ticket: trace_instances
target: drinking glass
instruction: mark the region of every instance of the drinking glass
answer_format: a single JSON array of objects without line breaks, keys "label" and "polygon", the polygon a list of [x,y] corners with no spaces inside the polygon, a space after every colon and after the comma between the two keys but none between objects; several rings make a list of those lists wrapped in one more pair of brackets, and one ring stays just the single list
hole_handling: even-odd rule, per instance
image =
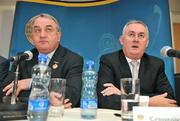
[{"label": "drinking glass", "polygon": [[122,118],[123,120],[132,121],[133,119],[133,106],[138,106],[139,104],[140,87],[139,79],[127,78],[122,78],[121,80],[120,78],[121,90],[121,108]]},{"label": "drinking glass", "polygon": [[50,101],[51,105],[49,111],[49,116],[52,117],[63,117],[64,113],[64,103],[63,105],[65,95],[66,79],[60,78],[51,78],[50,85],[49,83],[50,97]]}]

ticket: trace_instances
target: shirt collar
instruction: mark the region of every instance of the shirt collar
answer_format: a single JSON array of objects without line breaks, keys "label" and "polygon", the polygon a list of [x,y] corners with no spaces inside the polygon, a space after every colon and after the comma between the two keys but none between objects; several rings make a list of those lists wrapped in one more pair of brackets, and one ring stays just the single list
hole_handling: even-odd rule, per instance
[{"label": "shirt collar", "polygon": [[54,50],[50,53],[46,55],[49,57],[50,60],[54,54],[56,50],[57,49]]},{"label": "shirt collar", "polygon": [[48,56],[49,60],[51,59],[54,54],[56,50],[55,48],[53,51],[45,55]]},{"label": "shirt collar", "polygon": [[[126,56],[125,55],[127,62],[128,60],[128,64],[129,63],[134,60],[132,59],[131,59]],[[139,62],[137,63],[140,63],[141,59],[139,59],[135,61]]]}]

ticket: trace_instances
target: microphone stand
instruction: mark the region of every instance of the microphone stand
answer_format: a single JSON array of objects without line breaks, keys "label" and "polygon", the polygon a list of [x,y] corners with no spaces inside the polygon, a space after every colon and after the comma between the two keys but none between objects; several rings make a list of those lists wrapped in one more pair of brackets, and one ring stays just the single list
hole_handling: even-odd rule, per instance
[{"label": "microphone stand", "polygon": [[18,64],[15,72],[14,71],[15,75],[15,78],[13,82],[13,90],[11,98],[11,104],[16,104],[16,99],[17,99],[16,95],[18,82],[19,72],[19,66]]},{"label": "microphone stand", "polygon": [[[17,61],[14,61],[14,63],[12,65],[11,71],[15,74],[14,79],[12,83],[13,83],[13,91],[11,97],[7,96],[5,96],[6,103],[4,103],[0,104],[0,112],[10,112],[14,112],[14,114],[5,114],[7,113],[3,114],[6,116],[3,117],[0,113],[0,118],[4,118],[5,121],[7,118],[8,120],[11,119],[9,120],[14,119],[26,119],[27,117],[27,105],[26,103],[18,102],[17,101],[17,97],[16,95],[18,83],[19,75],[19,64],[20,60]],[[10,104],[7,103],[7,100],[10,100]]]}]

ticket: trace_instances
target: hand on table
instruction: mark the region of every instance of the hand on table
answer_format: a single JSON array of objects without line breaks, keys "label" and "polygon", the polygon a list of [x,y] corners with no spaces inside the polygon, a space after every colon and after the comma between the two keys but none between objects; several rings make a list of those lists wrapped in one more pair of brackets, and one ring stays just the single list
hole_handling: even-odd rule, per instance
[{"label": "hand on table", "polygon": [[[16,95],[17,97],[22,90],[28,90],[30,88],[30,84],[31,80],[30,78],[28,79],[18,80],[17,88],[16,93]],[[3,91],[4,92],[6,92],[6,95],[10,95],[13,91],[13,84],[14,86],[13,82],[11,83],[4,88]]]},{"label": "hand on table", "polygon": [[163,93],[163,94],[151,97],[149,101],[149,106],[157,106],[172,107],[177,107],[176,100],[165,98],[167,97],[167,93]]},{"label": "hand on table", "polygon": [[[53,106],[58,106],[62,105],[62,100],[61,102],[62,95],[59,94],[59,93],[51,91],[50,94],[50,104]],[[65,99],[63,103],[64,104],[64,108],[73,108],[71,107],[72,105],[72,104],[69,99]]]},{"label": "hand on table", "polygon": [[111,83],[105,83],[104,85],[105,89],[101,92],[103,95],[104,96],[109,96],[114,94],[119,95],[121,95],[121,91],[117,88]]}]

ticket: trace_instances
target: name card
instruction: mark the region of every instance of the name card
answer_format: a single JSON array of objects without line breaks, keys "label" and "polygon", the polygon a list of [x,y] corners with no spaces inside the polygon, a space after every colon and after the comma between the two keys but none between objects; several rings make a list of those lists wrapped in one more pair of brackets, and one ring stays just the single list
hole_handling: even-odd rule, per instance
[{"label": "name card", "polygon": [[180,108],[178,107],[133,107],[133,121],[180,121]]}]

